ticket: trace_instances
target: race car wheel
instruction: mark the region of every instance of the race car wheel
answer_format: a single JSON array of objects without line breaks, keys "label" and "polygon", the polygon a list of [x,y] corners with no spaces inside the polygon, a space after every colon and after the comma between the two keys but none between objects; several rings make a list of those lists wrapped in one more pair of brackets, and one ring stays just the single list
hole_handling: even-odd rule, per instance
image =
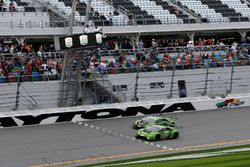
[{"label": "race car wheel", "polygon": [[175,126],[175,123],[171,123],[170,126],[173,127]]},{"label": "race car wheel", "polygon": [[160,135],[159,134],[155,136],[155,140],[157,141],[160,140]]},{"label": "race car wheel", "polygon": [[179,133],[177,132],[175,132],[173,136],[173,140],[174,139],[178,138]]}]

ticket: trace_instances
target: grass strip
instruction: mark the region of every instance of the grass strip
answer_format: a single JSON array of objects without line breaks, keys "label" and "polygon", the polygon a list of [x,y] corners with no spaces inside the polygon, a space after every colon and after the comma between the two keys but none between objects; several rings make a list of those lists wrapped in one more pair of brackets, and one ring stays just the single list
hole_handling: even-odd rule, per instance
[{"label": "grass strip", "polygon": [[[230,153],[231,154],[224,155],[220,155],[212,157],[200,158],[193,159],[177,160],[171,160],[158,162],[150,163],[146,163],[130,165],[121,165],[120,167],[126,166],[133,167],[145,167],[149,166],[152,167],[157,166],[157,167],[161,166],[176,167],[201,167],[199,166],[206,167],[212,167],[210,166],[217,167],[245,167],[245,166],[249,167],[250,165],[250,154],[249,150],[244,152]],[[149,159],[153,159],[170,157],[184,155],[203,153],[215,152],[220,151],[236,149],[245,148],[250,148],[250,145],[244,145],[242,146],[237,146],[222,148],[205,150],[197,151],[185,152],[169,154],[156,156],[147,157],[130,159],[126,160],[114,161],[105,163],[101,163],[89,165],[84,165],[84,166],[85,167],[89,167],[105,165],[117,164],[136,161]],[[83,166],[79,166],[79,167],[83,167]]]}]

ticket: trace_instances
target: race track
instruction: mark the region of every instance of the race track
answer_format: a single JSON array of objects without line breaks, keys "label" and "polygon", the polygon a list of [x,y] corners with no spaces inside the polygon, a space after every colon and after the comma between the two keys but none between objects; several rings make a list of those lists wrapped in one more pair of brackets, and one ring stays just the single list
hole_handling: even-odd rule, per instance
[{"label": "race track", "polygon": [[237,109],[225,109],[214,111],[191,112],[175,113],[170,115],[177,117],[177,125],[182,128],[179,138],[175,140],[167,140],[156,142],[143,142],[134,138],[136,131],[131,128],[133,121],[139,117],[134,117],[110,120],[103,120],[83,122],[81,124],[73,123],[17,128],[0,129],[0,166],[6,167],[49,166],[72,166],[80,164],[86,164],[90,163],[144,156],[191,150],[202,149],[235,145],[246,144],[250,144],[250,113],[249,108],[241,108]]}]

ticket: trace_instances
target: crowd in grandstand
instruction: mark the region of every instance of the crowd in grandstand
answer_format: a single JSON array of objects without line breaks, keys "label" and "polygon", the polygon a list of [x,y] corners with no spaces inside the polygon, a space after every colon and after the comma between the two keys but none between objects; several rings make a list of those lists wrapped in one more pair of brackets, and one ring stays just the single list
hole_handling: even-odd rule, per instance
[{"label": "crowd in grandstand", "polygon": [[[142,71],[150,71],[167,70],[175,68],[189,69],[194,68],[203,68],[207,66],[210,61],[210,67],[231,66],[234,58],[236,65],[244,65],[249,64],[250,49],[246,47],[241,48],[241,54],[234,55],[232,51],[237,47],[237,43],[233,43],[226,52],[224,49],[216,52],[215,53],[202,51],[198,49],[203,46],[216,45],[222,47],[226,45],[221,41],[217,41],[211,38],[204,40],[199,39],[195,44],[197,50],[195,52],[192,48],[180,54],[175,54],[166,52],[159,52],[159,48],[174,48],[180,46],[194,46],[183,39],[168,40],[164,39],[153,39],[149,41],[143,40],[139,40],[134,49],[130,40],[126,39],[118,41],[116,40],[107,40],[101,47],[98,54],[93,57],[90,63],[89,70],[94,69],[94,66],[100,72],[110,73],[135,72],[137,69],[138,62],[140,62],[140,67]],[[17,81],[19,75],[26,76],[21,79],[29,80],[39,80],[58,79],[62,70],[63,62],[63,57],[51,59],[47,57],[45,53],[52,53],[56,51],[53,45],[42,45],[36,49],[32,44],[16,45],[8,45],[0,44],[0,82],[12,82]],[[249,38],[245,38],[247,39],[240,41],[244,44],[249,44]],[[144,52],[134,51],[138,49],[142,50]]]},{"label": "crowd in grandstand", "polygon": [[32,44],[16,45],[4,45],[0,44],[0,78],[0,82],[12,82],[17,81],[18,76],[21,74],[28,77],[21,78],[27,80],[57,79],[58,75],[62,69],[62,60],[58,59],[48,59],[44,53],[49,52],[54,52],[55,50],[53,45],[43,45],[35,49]]},{"label": "crowd in grandstand", "polygon": [[16,2],[12,1],[9,2],[11,3],[5,3],[4,0],[0,0],[0,12],[4,12],[8,11],[13,12],[17,11],[16,8],[16,4],[17,6]]}]

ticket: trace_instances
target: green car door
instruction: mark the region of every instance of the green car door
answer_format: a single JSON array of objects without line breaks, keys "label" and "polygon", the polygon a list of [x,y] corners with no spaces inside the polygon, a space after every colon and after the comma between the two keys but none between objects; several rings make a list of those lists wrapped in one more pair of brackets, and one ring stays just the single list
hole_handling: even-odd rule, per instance
[{"label": "green car door", "polygon": [[165,139],[169,138],[170,134],[170,131],[166,128],[164,128],[160,130],[161,138],[161,139]]}]

